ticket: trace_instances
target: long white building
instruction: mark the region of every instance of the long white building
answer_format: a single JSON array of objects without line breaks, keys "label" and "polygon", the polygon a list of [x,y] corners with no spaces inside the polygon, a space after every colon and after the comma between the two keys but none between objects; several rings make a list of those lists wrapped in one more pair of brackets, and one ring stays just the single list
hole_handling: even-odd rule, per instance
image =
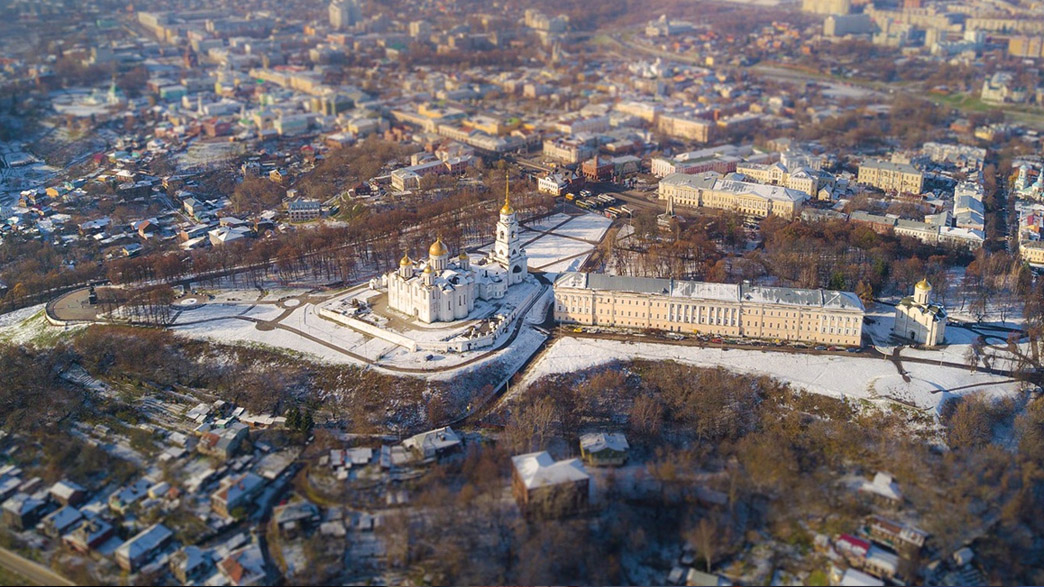
[{"label": "long white building", "polygon": [[856,346],[861,345],[864,306],[853,292],[772,287],[616,276],[590,273],[564,273],[555,281],[555,320],[561,323],[666,330],[666,331]]}]

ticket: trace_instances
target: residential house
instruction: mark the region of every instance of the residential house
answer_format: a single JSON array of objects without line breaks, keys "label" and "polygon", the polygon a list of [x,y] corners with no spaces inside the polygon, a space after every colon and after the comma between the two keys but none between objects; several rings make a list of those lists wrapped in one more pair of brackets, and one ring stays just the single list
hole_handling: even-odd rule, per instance
[{"label": "residential house", "polygon": [[222,428],[212,428],[204,431],[197,446],[197,450],[202,453],[227,459],[234,455],[247,440],[249,435],[247,425],[237,422],[233,422]]},{"label": "residential house", "polygon": [[57,538],[71,530],[78,523],[84,519],[83,513],[71,506],[65,506],[44,517],[42,523],[44,533],[49,536]]},{"label": "residential house", "polygon": [[19,531],[33,528],[40,520],[43,514],[45,502],[26,493],[19,492],[2,503],[2,518],[5,526]]},{"label": "residential house", "polygon": [[68,533],[62,537],[63,543],[71,549],[82,554],[87,554],[101,546],[113,536],[114,532],[112,525],[100,518],[86,518],[81,525],[76,526]]},{"label": "residential house", "polygon": [[209,576],[214,564],[209,551],[204,550],[196,546],[190,545],[180,549],[171,556],[169,562],[169,568],[172,574],[183,584],[200,584]]},{"label": "residential house", "polygon": [[418,457],[424,460],[433,460],[438,457],[460,449],[463,445],[460,437],[449,427],[445,427],[418,434],[405,440],[401,443],[405,448],[411,451]]},{"label": "residential house", "polygon": [[50,488],[49,493],[53,499],[62,505],[66,506],[71,505],[75,506],[82,502],[86,497],[86,493],[85,489],[72,481],[64,480],[60,480]]},{"label": "residential house", "polygon": [[315,505],[307,501],[298,501],[286,505],[275,507],[273,515],[280,532],[289,537],[295,537],[300,532],[316,526],[320,521],[320,511]]},{"label": "residential house", "polygon": [[135,571],[148,561],[161,549],[168,544],[173,536],[172,532],[161,524],[154,524],[136,535],[117,547],[114,554],[117,564],[123,569],[130,572]]},{"label": "residential house", "polygon": [[109,496],[108,503],[110,509],[114,512],[121,515],[125,514],[130,508],[146,497],[148,490],[153,484],[148,480],[143,478],[127,486],[119,489]]},{"label": "residential house", "polygon": [[262,583],[267,575],[263,553],[257,542],[252,542],[251,544],[236,550],[231,553],[217,564],[221,574],[231,585],[240,586],[254,585]]},{"label": "residential house", "polygon": [[626,461],[629,445],[623,433],[588,433],[581,436],[579,441],[582,459],[585,464],[593,466],[620,466]]},{"label": "residential house", "polygon": [[520,508],[524,511],[553,516],[574,513],[586,507],[588,503],[589,486],[590,478],[579,459],[571,459],[557,462],[545,451],[513,456],[512,489]]},{"label": "residential house", "polygon": [[871,538],[875,541],[891,547],[902,553],[917,553],[923,547],[928,534],[918,528],[897,523],[877,515],[868,517],[867,524],[867,530]]},{"label": "residential house", "polygon": [[247,472],[230,478],[223,482],[220,488],[211,495],[211,507],[216,513],[229,518],[233,517],[232,513],[238,509],[247,507],[250,503],[261,491],[264,487],[265,483],[263,478],[251,472]]}]

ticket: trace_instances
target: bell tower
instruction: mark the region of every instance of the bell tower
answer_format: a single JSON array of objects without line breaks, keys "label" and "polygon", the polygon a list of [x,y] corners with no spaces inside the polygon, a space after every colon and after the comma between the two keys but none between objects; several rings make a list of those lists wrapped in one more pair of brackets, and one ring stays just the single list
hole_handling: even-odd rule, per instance
[{"label": "bell tower", "polygon": [[522,249],[518,233],[518,222],[514,211],[510,203],[509,181],[506,177],[505,199],[496,228],[496,238],[492,256],[492,260],[502,265],[508,271],[508,285],[514,285],[524,280],[528,272],[527,257],[524,249]]}]

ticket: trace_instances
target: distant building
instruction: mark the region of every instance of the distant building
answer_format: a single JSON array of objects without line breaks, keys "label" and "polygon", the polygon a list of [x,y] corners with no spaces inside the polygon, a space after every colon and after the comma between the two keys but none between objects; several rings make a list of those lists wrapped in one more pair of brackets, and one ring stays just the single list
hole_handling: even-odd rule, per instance
[{"label": "distant building", "polygon": [[1020,241],[1019,251],[1021,258],[1026,262],[1032,265],[1044,265],[1044,241]]},{"label": "distant building", "polygon": [[513,456],[512,490],[521,509],[526,512],[530,512],[540,515],[563,515],[576,512],[585,508],[588,504],[589,484],[590,479],[579,459],[571,459],[557,462],[545,451]]},{"label": "distant building", "polygon": [[920,194],[923,189],[924,175],[912,165],[874,160],[866,160],[859,167],[857,181],[863,184],[872,186],[885,191],[892,190],[903,193]]},{"label": "distant building", "polygon": [[219,562],[217,566],[223,578],[227,580],[230,585],[241,586],[261,584],[267,575],[264,555],[256,540],[249,544],[232,552],[224,559]]},{"label": "distant building", "polygon": [[334,0],[329,6],[329,18],[331,27],[337,30],[341,30],[353,27],[361,21],[361,10],[358,0]]},{"label": "distant building", "polygon": [[593,156],[598,152],[592,141],[575,138],[559,138],[557,139],[546,139],[543,143],[543,155],[545,158],[557,160],[569,165],[576,164]]},{"label": "distant building", "polygon": [[696,142],[705,143],[711,140],[716,134],[717,125],[712,121],[689,115],[679,114],[662,114],[657,120],[657,130],[667,135]]},{"label": "distant building", "polygon": [[825,37],[844,37],[850,35],[872,35],[876,29],[874,23],[868,15],[862,14],[846,14],[844,15],[833,15],[829,16],[824,20],[823,33]]},{"label": "distant building", "polygon": [[893,328],[893,334],[900,338],[909,340],[915,343],[931,347],[942,344],[944,340],[947,315],[945,308],[940,304],[930,302],[931,286],[925,278],[915,285],[913,296],[904,297],[896,307],[895,320]]},{"label": "distant building", "polygon": [[691,33],[694,29],[694,25],[690,22],[669,19],[666,15],[661,15],[657,20],[651,21],[647,24],[645,31],[645,35],[649,37],[666,37],[681,34],[686,34]]},{"label": "distant building", "polygon": [[538,179],[538,192],[558,196],[564,195],[569,190],[577,179],[575,173],[567,171],[559,171],[550,173]]},{"label": "distant building", "polygon": [[802,0],[802,11],[817,14],[834,14],[845,15],[851,13],[851,0]]},{"label": "distant building", "polygon": [[811,196],[807,193],[780,186],[767,185],[721,178],[712,172],[699,175],[673,174],[662,179],[658,187],[659,200],[673,200],[675,204],[694,207],[707,207],[729,210],[748,216],[762,218],[770,216],[780,216],[788,219],[799,215],[804,202]]}]

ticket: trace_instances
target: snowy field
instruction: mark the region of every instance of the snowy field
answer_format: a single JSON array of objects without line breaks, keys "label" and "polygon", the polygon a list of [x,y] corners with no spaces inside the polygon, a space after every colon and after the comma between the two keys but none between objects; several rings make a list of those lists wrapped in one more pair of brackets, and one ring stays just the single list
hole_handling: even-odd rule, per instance
[{"label": "snowy field", "polygon": [[520,235],[524,244],[529,260],[528,264],[530,268],[552,273],[575,270],[582,265],[598,243],[604,236],[613,221],[600,215],[594,214],[586,214],[572,217],[564,214],[557,214],[530,225],[533,230],[546,231],[550,234],[541,235],[530,230]]},{"label": "snowy field", "polygon": [[968,369],[916,363],[903,363],[911,380],[905,383],[893,363],[883,359],[860,355],[821,355],[711,348],[653,343],[582,339],[567,337],[555,342],[526,375],[519,389],[549,374],[573,372],[614,362],[639,358],[653,360],[671,360],[702,367],[722,367],[741,373],[770,376],[811,392],[838,397],[894,400],[926,410],[936,410],[944,399],[952,395],[982,391],[999,396],[1016,393],[1020,385],[1003,377],[980,373],[970,373]]},{"label": "snowy field", "polygon": [[289,350],[309,355],[317,361],[339,364],[360,364],[349,356],[284,330],[260,331],[254,323],[230,317],[230,318],[185,325],[177,325],[172,328],[174,332],[188,337],[207,340],[220,343],[242,345],[246,346],[259,345]]},{"label": "snowy field", "polygon": [[541,269],[573,257],[584,255],[593,251],[594,246],[586,243],[558,236],[543,236],[525,247],[528,258],[528,264],[531,269]]},{"label": "snowy field", "polygon": [[594,243],[599,242],[613,222],[610,219],[600,215],[592,214],[587,214],[575,217],[567,223],[552,232],[555,234],[585,240]]}]

